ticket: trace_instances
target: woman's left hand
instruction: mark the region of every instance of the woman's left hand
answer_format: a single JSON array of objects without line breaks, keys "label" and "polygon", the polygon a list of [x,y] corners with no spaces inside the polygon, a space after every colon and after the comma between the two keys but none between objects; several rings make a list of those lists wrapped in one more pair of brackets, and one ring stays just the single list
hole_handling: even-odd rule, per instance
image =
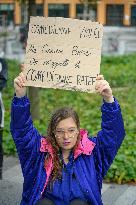
[{"label": "woman's left hand", "polygon": [[98,75],[96,79],[96,87],[95,85],[96,92],[100,94],[106,102],[110,103],[114,102],[114,99],[112,94],[112,90],[108,82],[105,80],[104,79],[103,75]]}]

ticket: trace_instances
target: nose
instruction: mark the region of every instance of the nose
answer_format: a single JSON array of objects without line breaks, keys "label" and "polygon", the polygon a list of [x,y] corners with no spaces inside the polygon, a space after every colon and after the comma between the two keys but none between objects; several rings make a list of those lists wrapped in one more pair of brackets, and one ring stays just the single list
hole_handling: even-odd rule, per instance
[{"label": "nose", "polygon": [[68,139],[69,137],[69,135],[67,131],[65,131],[64,134],[64,139]]}]

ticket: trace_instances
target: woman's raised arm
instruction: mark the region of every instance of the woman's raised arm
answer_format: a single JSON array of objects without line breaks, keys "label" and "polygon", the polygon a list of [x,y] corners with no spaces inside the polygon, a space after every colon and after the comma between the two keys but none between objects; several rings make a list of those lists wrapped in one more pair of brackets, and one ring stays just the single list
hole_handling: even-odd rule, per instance
[{"label": "woman's raised arm", "polygon": [[37,154],[39,154],[40,150],[41,137],[39,133],[35,127],[33,126],[33,122],[31,117],[30,108],[30,104],[29,100],[26,95],[25,79],[25,75],[21,72],[18,77],[16,77],[14,81],[15,95],[12,101],[11,110],[11,121],[10,128],[12,136],[16,146],[20,161],[23,172],[23,173],[30,169],[30,167],[37,157]]}]

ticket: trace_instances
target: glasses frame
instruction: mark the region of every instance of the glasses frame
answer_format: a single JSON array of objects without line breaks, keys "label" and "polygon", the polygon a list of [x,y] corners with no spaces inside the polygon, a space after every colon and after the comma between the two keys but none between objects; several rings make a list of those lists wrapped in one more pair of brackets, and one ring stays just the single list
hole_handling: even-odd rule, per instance
[{"label": "glasses frame", "polygon": [[[76,128],[70,128],[66,130],[65,129],[61,129],[57,131],[63,132],[61,134],[59,133],[58,135],[57,133],[56,135],[57,129],[54,133],[56,138],[59,139],[61,139],[65,136],[66,132],[69,136],[69,138],[72,138],[75,134],[79,134],[79,130]],[[73,129],[73,133],[70,133],[70,129],[72,131]],[[59,134],[61,135],[59,137]]]}]

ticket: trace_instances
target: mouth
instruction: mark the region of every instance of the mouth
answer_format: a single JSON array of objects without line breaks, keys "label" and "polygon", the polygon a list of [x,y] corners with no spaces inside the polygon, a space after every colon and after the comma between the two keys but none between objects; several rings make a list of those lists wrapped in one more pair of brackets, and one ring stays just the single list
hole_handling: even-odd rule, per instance
[{"label": "mouth", "polygon": [[64,146],[68,146],[71,142],[64,142],[63,144]]}]

